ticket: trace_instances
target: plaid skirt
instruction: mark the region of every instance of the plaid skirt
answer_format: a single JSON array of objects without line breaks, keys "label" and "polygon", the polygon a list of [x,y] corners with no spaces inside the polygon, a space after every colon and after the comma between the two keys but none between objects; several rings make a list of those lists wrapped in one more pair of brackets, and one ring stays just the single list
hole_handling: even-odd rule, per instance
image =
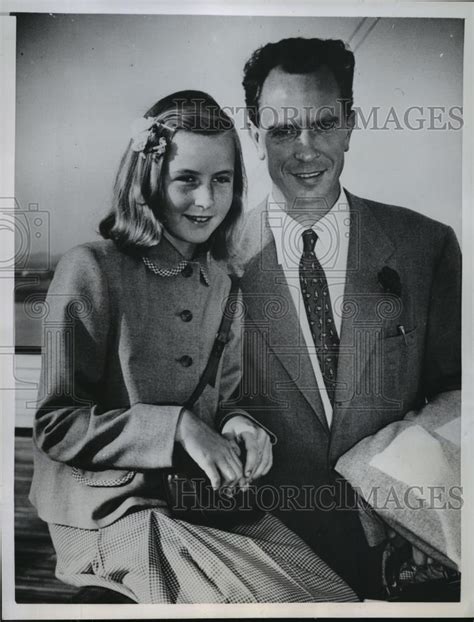
[{"label": "plaid skirt", "polygon": [[229,531],[190,523],[170,517],[164,512],[153,508],[134,512],[105,527],[93,531],[55,524],[48,524],[57,556],[56,576],[64,582],[77,586],[99,586],[117,591],[140,603],[242,603],[359,601],[353,591],[295,534],[272,515],[266,514],[254,522],[233,527]]}]

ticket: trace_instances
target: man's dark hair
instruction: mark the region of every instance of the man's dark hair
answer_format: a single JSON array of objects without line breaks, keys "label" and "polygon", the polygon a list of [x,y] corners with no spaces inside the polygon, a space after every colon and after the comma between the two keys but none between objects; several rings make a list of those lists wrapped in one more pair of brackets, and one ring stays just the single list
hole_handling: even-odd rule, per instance
[{"label": "man's dark hair", "polygon": [[263,84],[272,69],[279,67],[287,73],[296,74],[305,74],[314,72],[325,66],[332,72],[340,90],[340,96],[344,103],[346,114],[350,114],[353,103],[353,92],[354,54],[347,48],[342,40],[337,40],[313,38],[309,39],[301,38],[288,38],[275,43],[270,43],[256,50],[245,64],[243,84],[248,112],[251,121],[257,126],[259,125],[259,100]]}]

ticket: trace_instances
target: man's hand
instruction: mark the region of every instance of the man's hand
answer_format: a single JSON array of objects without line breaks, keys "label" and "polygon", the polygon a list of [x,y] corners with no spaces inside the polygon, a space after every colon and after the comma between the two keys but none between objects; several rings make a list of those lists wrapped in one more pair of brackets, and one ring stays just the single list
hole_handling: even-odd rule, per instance
[{"label": "man's hand", "polygon": [[273,460],[272,453],[272,446],[270,437],[266,431],[248,418],[242,415],[236,415],[227,421],[222,430],[222,435],[231,441],[244,443],[246,451],[246,459],[244,467],[244,474],[243,481],[240,482],[241,487],[246,486],[249,482],[257,479],[268,473],[272,465]]},{"label": "man's hand", "polygon": [[233,488],[242,480],[243,475],[241,462],[239,458],[240,449],[235,441],[224,437],[212,429],[189,410],[183,410],[176,431],[175,439],[207,475],[213,488],[217,491],[221,486]]},{"label": "man's hand", "polygon": [[[416,566],[425,566],[433,563],[433,559],[425,554],[425,553],[413,545],[412,546],[412,560]],[[406,541],[405,539],[392,529],[388,527],[387,533],[389,539],[393,540],[397,538]]]}]

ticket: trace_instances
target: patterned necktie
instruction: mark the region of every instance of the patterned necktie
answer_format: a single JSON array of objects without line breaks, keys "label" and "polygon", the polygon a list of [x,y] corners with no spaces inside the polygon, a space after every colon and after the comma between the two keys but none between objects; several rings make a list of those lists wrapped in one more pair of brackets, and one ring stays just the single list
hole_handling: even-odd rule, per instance
[{"label": "patterned necktie", "polygon": [[314,252],[315,245],[317,240],[317,234],[311,229],[307,229],[302,233],[303,243],[303,252],[300,262],[299,269],[300,283],[307,316],[316,350],[321,370],[331,404],[334,407],[334,401],[339,345],[339,337],[335,326],[330,297],[326,276]]}]

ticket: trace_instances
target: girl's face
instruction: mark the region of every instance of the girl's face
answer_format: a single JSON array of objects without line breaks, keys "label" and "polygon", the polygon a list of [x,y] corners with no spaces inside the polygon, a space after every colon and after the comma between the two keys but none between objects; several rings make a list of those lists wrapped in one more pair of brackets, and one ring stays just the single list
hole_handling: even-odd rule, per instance
[{"label": "girl's face", "polygon": [[235,157],[233,139],[229,132],[212,136],[196,134],[189,131],[180,130],[176,133],[170,146],[168,165],[164,173],[164,191],[166,202],[161,218],[164,227],[177,249],[188,259],[192,256],[197,245],[206,242],[228,213],[233,200],[234,161]]}]

